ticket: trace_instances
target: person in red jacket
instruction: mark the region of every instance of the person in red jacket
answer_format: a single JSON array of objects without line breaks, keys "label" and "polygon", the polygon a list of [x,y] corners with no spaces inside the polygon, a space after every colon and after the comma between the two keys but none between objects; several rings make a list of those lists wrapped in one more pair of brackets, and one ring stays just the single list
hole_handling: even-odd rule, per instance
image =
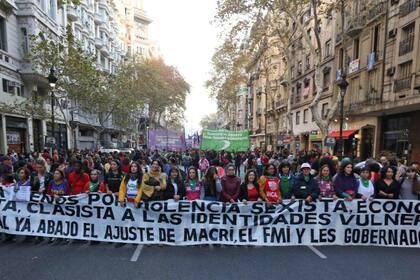
[{"label": "person in red jacket", "polygon": [[220,197],[221,202],[228,202],[233,203],[237,202],[240,194],[240,186],[241,182],[240,178],[235,175],[235,166],[232,164],[228,164],[226,170],[226,176],[223,177],[221,181],[222,189]]},{"label": "person in red jacket", "polygon": [[84,173],[82,169],[82,162],[80,161],[75,161],[73,166],[75,170],[71,172],[68,176],[69,195],[75,195],[88,192],[89,190],[88,186],[89,186],[90,179],[88,174]]}]

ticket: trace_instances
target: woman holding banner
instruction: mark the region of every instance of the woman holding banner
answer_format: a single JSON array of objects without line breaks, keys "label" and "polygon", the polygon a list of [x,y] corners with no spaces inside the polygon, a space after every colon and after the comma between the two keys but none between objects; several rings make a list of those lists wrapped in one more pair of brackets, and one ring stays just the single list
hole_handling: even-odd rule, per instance
[{"label": "woman holding banner", "polygon": [[151,170],[143,176],[140,188],[135,198],[135,207],[137,207],[138,203],[143,200],[146,201],[159,200],[163,199],[163,191],[165,191],[167,183],[166,182],[166,174],[162,170],[162,166],[160,162],[156,159],[151,162]]},{"label": "woman holding banner", "polygon": [[250,170],[245,174],[245,178],[244,181],[241,185],[240,201],[244,202],[245,203],[249,201],[262,201],[259,194],[259,185],[257,179],[257,175],[255,171],[254,170]]},{"label": "woman holding banner", "polygon": [[259,193],[261,198],[269,204],[282,202],[282,198],[280,190],[280,180],[277,176],[277,170],[274,164],[268,164],[264,171],[264,175],[260,177],[259,182]]},{"label": "woman holding banner", "polygon": [[169,171],[169,177],[167,182],[167,186],[164,192],[164,199],[168,200],[169,199],[174,199],[175,201],[179,201],[185,197],[185,187],[183,183],[180,171],[177,167],[172,167]]},{"label": "woman holding banner", "polygon": [[301,172],[294,180],[293,189],[293,194],[292,198],[303,199],[309,202],[316,200],[319,196],[320,191],[318,182],[315,180],[311,174],[311,165],[308,163],[303,163],[300,168]]},{"label": "woman holding banner", "polygon": [[359,185],[358,181],[355,176],[353,172],[353,164],[349,161],[343,161],[340,166],[339,172],[334,180],[334,185],[336,193],[339,198],[343,198],[350,201],[356,197]]},{"label": "woman holding banner", "polygon": [[216,167],[212,166],[208,168],[202,181],[202,192],[204,192],[202,199],[204,200],[211,201],[217,201],[219,200],[221,189],[222,191],[221,181],[217,173],[217,171]]},{"label": "woman holding banner", "polygon": [[396,168],[392,166],[389,166],[382,169],[381,174],[381,179],[376,182],[375,185],[377,196],[375,197],[382,199],[398,199],[400,194],[400,184],[395,178],[396,172]]},{"label": "woman holding banner", "polygon": [[202,187],[201,183],[198,178],[198,173],[196,168],[192,166],[188,168],[188,171],[187,178],[185,182],[185,198],[190,201],[196,200],[200,199],[200,198],[202,191]]},{"label": "woman holding banner", "polygon": [[370,179],[370,170],[368,166],[365,166],[361,168],[360,173],[360,177],[358,180],[359,184],[357,194],[357,198],[360,198],[364,200],[364,201],[373,199],[375,195],[375,191],[374,186],[371,180]]},{"label": "woman holding banner", "polygon": [[282,161],[279,167],[280,191],[280,192],[283,199],[290,199],[292,196],[293,180],[294,178],[292,174],[291,169],[290,163],[286,162],[288,161]]},{"label": "woman holding banner", "polygon": [[320,191],[319,198],[319,199],[326,198],[330,198],[337,199],[337,198],[333,184],[331,177],[331,173],[330,168],[328,164],[324,164],[320,169],[320,171],[319,175],[315,178],[318,182]]},{"label": "woman holding banner", "polygon": [[226,176],[223,177],[221,181],[222,189],[220,197],[220,201],[234,203],[238,201],[240,193],[240,178],[236,176],[235,171],[235,166],[232,164],[228,164],[226,168]]},{"label": "woman holding banner", "polygon": [[136,162],[132,162],[129,168],[129,172],[124,177],[120,185],[118,198],[121,206],[124,207],[126,204],[126,197],[128,202],[135,202],[135,206],[140,201],[135,201],[136,198],[141,191],[142,182],[143,176],[140,165]]}]

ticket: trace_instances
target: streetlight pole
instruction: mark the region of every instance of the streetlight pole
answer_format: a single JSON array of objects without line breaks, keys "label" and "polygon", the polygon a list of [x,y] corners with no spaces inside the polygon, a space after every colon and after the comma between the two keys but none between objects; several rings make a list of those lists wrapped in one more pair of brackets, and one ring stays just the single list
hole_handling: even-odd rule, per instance
[{"label": "streetlight pole", "polygon": [[340,89],[340,95],[341,99],[340,104],[340,123],[339,138],[339,142],[340,142],[338,154],[344,157],[344,145],[343,132],[344,112],[344,98],[346,94],[346,90],[349,84],[347,82],[345,74],[343,74],[337,82],[337,84]]},{"label": "streetlight pole", "polygon": [[55,141],[55,120],[54,101],[55,98],[54,94],[54,90],[58,79],[55,75],[55,69],[56,68],[52,67],[50,68],[50,72],[47,78],[51,89],[51,124],[52,136]]}]

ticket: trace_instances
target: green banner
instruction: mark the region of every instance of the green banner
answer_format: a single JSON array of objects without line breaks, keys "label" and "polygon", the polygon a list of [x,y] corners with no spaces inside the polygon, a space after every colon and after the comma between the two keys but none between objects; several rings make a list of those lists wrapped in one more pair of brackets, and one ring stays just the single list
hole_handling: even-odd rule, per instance
[{"label": "green banner", "polygon": [[203,131],[201,145],[201,150],[214,150],[219,151],[223,150],[228,151],[245,151],[249,150],[250,145],[249,138],[249,131],[247,130],[236,131],[222,130],[214,130],[204,129]]}]

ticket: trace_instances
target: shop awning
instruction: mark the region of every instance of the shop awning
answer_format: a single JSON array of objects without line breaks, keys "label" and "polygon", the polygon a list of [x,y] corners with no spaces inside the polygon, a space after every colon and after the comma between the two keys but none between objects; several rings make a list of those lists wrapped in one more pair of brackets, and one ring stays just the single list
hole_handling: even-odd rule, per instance
[{"label": "shop awning", "polygon": [[[343,139],[349,139],[349,137],[356,133],[359,130],[344,130],[342,131]],[[340,131],[335,131],[330,133],[329,132],[328,136],[337,138],[338,140],[340,137]]]}]

